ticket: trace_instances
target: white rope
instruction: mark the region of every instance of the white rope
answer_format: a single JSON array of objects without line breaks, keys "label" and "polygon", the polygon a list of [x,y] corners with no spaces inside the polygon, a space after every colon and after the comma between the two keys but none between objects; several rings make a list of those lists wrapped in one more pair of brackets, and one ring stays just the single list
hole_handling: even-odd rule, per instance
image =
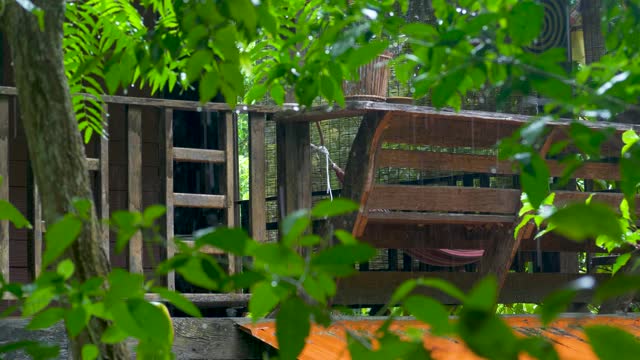
[{"label": "white rope", "polygon": [[317,146],[313,144],[310,144],[311,148],[320,153],[324,155],[325,155],[326,178],[327,191],[326,189],[327,194],[329,194],[331,200],[333,200],[332,191],[330,181],[330,173],[329,166],[334,164],[332,160],[331,162],[330,155],[328,149],[324,146]]}]

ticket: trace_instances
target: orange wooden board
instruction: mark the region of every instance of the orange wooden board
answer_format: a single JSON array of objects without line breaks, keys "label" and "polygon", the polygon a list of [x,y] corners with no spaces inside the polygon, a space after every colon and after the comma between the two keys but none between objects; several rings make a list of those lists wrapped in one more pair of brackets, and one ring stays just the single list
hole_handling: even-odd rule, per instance
[{"label": "orange wooden board", "polygon": [[[543,328],[539,320],[533,316],[508,316],[503,319],[511,326],[517,335],[524,336],[535,334],[545,337],[553,344],[561,359],[570,360],[584,360],[597,359],[589,344],[586,336],[580,328],[589,325],[606,325],[619,327],[636,336],[640,336],[640,317],[622,316],[604,316],[562,317],[555,321],[549,326]],[[351,358],[347,350],[346,331],[352,331],[367,336],[376,332],[384,320],[355,320],[351,319],[335,321],[330,327],[326,328],[316,325],[312,326],[310,335],[307,339],[305,348],[299,357],[300,360],[346,360]],[[446,360],[483,359],[476,355],[457,339],[433,336],[428,332],[429,326],[416,320],[410,320],[398,319],[391,327],[392,331],[401,334],[410,328],[424,330],[424,347],[431,351],[433,358],[439,360]],[[250,323],[239,325],[257,339],[277,348],[277,341],[275,333],[275,321],[262,321],[254,324]],[[522,354],[519,359],[531,359],[526,354]]]}]

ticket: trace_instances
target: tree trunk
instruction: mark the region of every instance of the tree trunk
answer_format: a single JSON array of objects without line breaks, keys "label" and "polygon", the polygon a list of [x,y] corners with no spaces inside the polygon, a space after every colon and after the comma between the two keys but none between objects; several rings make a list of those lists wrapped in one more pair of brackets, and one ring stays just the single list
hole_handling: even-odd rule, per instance
[{"label": "tree trunk", "polygon": [[[2,28],[8,39],[11,49],[22,119],[28,144],[30,159],[35,181],[40,191],[44,219],[49,225],[71,210],[73,198],[92,199],[87,165],[82,141],[72,107],[70,92],[64,70],[62,46],[65,0],[34,1],[44,12],[44,28],[40,29],[37,17],[23,8],[14,1],[6,0],[7,4],[2,19]],[[76,267],[75,277],[82,282],[93,277],[106,275],[110,270],[109,261],[98,241],[98,230],[95,209],[92,209],[91,221],[85,223],[80,236],[71,246],[65,255],[73,261]],[[100,348],[102,358],[119,359],[129,358],[125,344],[110,345],[100,344],[100,339],[109,323],[93,317],[87,328],[76,338],[72,340],[72,349],[74,358],[80,359],[82,346],[87,343],[94,343]]]}]

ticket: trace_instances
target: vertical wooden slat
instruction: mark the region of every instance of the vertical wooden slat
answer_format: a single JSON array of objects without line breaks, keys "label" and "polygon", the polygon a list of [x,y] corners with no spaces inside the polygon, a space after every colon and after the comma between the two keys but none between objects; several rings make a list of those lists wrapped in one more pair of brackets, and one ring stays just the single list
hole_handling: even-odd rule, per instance
[{"label": "vertical wooden slat", "polygon": [[[225,155],[226,156],[225,167],[225,192],[227,204],[226,215],[226,225],[230,228],[236,226],[236,202],[235,165],[236,159],[234,158],[235,150],[235,113],[226,111],[224,121]],[[240,271],[240,259],[229,253],[229,274]]]},{"label": "vertical wooden slat", "polygon": [[250,195],[250,222],[251,236],[258,241],[266,241],[266,206],[265,202],[266,196],[265,180],[266,176],[265,169],[266,162],[265,153],[265,115],[249,114],[249,127],[250,167],[249,171],[250,185],[249,191]]},{"label": "vertical wooden slat", "polygon": [[42,254],[43,229],[42,210],[41,201],[38,188],[34,182],[33,189],[33,237],[33,275],[37,278],[41,272]]},{"label": "vertical wooden slat", "polygon": [[[10,121],[9,100],[7,97],[0,97],[0,175],[2,178],[0,185],[0,199],[9,201],[9,125]],[[9,229],[9,223],[6,219],[0,222],[0,271],[5,281],[9,281]]]},{"label": "vertical wooden slat", "polygon": [[[108,259],[110,254],[109,237],[110,235],[108,221],[110,215],[109,206],[109,144],[107,136],[100,136],[100,165],[99,169],[100,187],[100,216],[103,222],[101,232],[101,243],[107,257]],[[107,119],[108,109],[108,105],[105,104],[103,109],[104,113],[104,118],[105,134],[108,134],[108,124]]]},{"label": "vertical wooden slat", "polygon": [[[166,209],[166,224],[165,222],[167,246],[165,250],[167,259],[173,257],[175,252],[174,235],[174,208],[173,201],[174,197],[173,192],[173,162],[173,109],[165,109],[163,125],[159,127],[163,133],[162,138],[164,141],[164,161],[163,176],[165,180],[164,197]],[[172,290],[175,290],[175,272],[170,272],[167,276],[167,287]]]},{"label": "vertical wooden slat", "polygon": [[[128,207],[129,211],[142,211],[142,195],[141,164],[142,160],[141,145],[141,124],[142,112],[140,107],[129,106],[127,115],[128,123],[127,151],[128,149]],[[131,239],[129,243],[129,271],[136,273],[143,273],[142,253],[143,247],[142,234],[138,232]]]}]

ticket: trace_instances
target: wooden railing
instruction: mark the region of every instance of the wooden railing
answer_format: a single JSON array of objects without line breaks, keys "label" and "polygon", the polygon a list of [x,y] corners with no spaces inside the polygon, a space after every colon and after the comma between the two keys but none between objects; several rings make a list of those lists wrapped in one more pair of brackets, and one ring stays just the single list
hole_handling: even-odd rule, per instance
[{"label": "wooden railing", "polygon": [[[181,207],[220,209],[225,213],[225,226],[238,226],[236,190],[237,186],[237,145],[235,128],[237,119],[236,111],[223,103],[201,103],[194,101],[188,101],[116,96],[104,96],[106,121],[108,105],[126,105],[127,194],[129,211],[143,211],[142,192],[142,113],[144,108],[160,109],[160,132],[158,141],[160,145],[160,176],[163,180],[161,197],[167,209],[166,220],[164,227],[167,240],[165,252],[166,257],[172,257],[176,250],[174,244],[174,208]],[[265,150],[264,127],[266,115],[283,108],[264,106],[242,107],[249,115],[251,137],[250,142],[250,208],[251,218],[250,233],[256,240],[265,240]],[[219,112],[221,121],[219,128],[221,149],[216,150],[173,147],[173,114],[174,110]],[[185,162],[223,165],[224,172],[219,181],[223,184],[221,194],[174,193],[174,162]],[[109,200],[109,139],[100,136],[96,158],[87,158],[88,170],[98,173],[97,196],[96,208],[103,225],[100,235],[100,243],[109,255],[110,233],[107,221],[110,213]],[[0,198],[10,200],[9,155],[9,123],[15,120],[16,109],[12,110],[12,98],[17,96],[16,88],[0,87],[0,175],[3,179],[0,189]],[[41,273],[42,241],[45,228],[42,218],[40,199],[37,187],[33,185],[26,191],[32,191],[32,201],[28,206],[32,209],[30,219],[33,225],[29,247],[33,249],[28,255],[31,275],[36,276]],[[6,281],[10,281],[10,234],[8,221],[1,221],[0,226],[0,270]],[[138,233],[129,241],[128,270],[134,272],[143,273],[143,243],[142,234]],[[218,296],[222,302],[232,304],[246,301],[246,294],[198,294],[193,298],[200,302],[206,302]],[[229,272],[241,271],[241,265],[236,258],[229,257]],[[175,288],[175,276],[171,273],[167,279],[167,287]],[[219,249],[208,248],[203,251],[215,254],[223,254]]]}]

